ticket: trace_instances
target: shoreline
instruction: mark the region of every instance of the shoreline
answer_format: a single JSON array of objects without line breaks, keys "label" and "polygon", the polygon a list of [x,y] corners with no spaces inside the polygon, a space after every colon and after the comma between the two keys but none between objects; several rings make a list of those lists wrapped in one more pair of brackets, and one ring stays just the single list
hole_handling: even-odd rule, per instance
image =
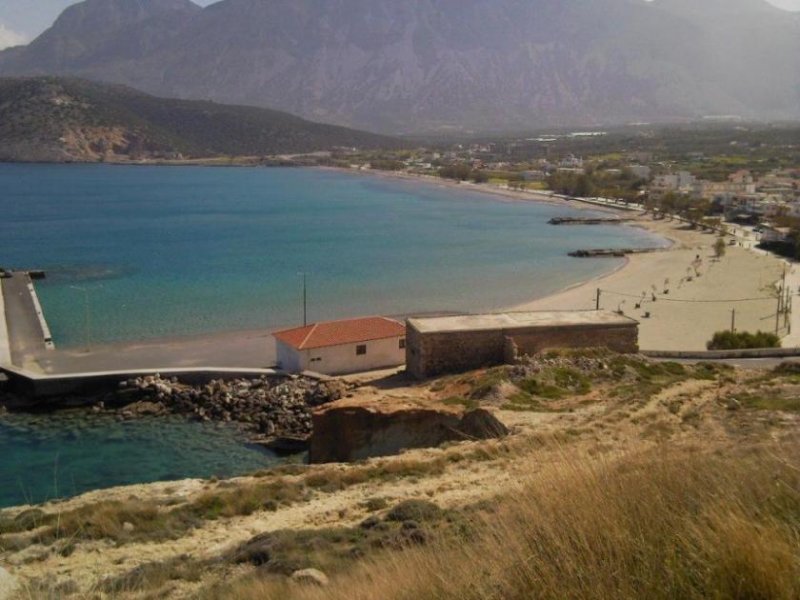
[{"label": "shoreline", "polygon": [[[57,343],[58,349],[35,357],[43,372],[48,374],[120,369],[124,364],[126,369],[192,368],[212,365],[219,367],[263,368],[273,366],[277,358],[271,333],[286,327],[278,326],[272,328],[227,330],[173,336],[101,342],[92,345],[90,352],[80,343],[63,346]],[[594,206],[538,193],[529,193],[503,189],[494,185],[460,183],[439,178],[379,171],[361,171],[345,168],[320,166],[316,167],[300,167],[345,174],[359,175],[409,183],[414,186],[422,184],[480,196],[481,200],[497,202],[537,202],[577,210],[608,214],[617,214],[624,209]],[[604,278],[626,267],[629,261],[625,258],[610,271],[596,275],[590,281]],[[473,311],[500,312],[514,309],[512,303],[484,308],[476,307]],[[585,284],[585,280],[570,284],[566,289]],[[562,288],[547,295],[561,293]],[[403,314],[390,315],[401,319]],[[522,301],[529,302],[539,298],[533,298]]]},{"label": "shoreline", "polygon": [[[59,348],[58,352],[36,357],[44,373],[65,373],[89,370],[114,370],[124,363],[127,368],[142,369],[197,367],[211,365],[222,367],[262,368],[272,366],[277,358],[271,333],[281,328],[210,332],[160,338],[102,343],[95,345],[89,354],[78,345]],[[669,268],[674,274],[677,262],[685,261],[685,257],[675,258],[683,248],[693,247],[708,252],[714,237],[695,231],[678,231],[681,222],[655,221],[638,215],[635,219],[620,226],[642,229],[667,243],[662,251],[625,257],[611,270],[539,297],[501,306],[486,312],[503,312],[527,310],[574,310],[594,308],[594,303],[587,300],[601,286],[612,287],[621,280],[642,279],[651,269],[642,265],[660,265],[661,270]],[[388,172],[363,171],[333,167],[311,167],[317,169],[407,182],[413,185],[429,185],[478,194],[490,200],[516,202],[542,202],[576,210],[593,211],[609,214],[632,213],[622,207],[598,206],[536,193],[519,192],[483,184],[467,184],[430,177]],[[696,339],[685,347],[676,347],[673,342],[662,345],[645,331],[640,347],[655,350],[696,350],[705,348]],[[641,294],[645,282],[640,280],[636,294]],[[601,308],[614,309],[605,301]],[[85,366],[91,362],[92,368]]]}]

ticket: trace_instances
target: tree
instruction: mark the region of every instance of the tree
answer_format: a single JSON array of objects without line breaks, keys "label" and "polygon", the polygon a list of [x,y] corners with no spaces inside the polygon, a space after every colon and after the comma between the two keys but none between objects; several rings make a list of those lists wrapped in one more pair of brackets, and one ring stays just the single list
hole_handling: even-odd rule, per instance
[{"label": "tree", "polygon": [[594,185],[589,175],[583,174],[578,177],[576,184],[575,183],[574,195],[578,197],[592,197],[594,189]]},{"label": "tree", "polygon": [[726,243],[723,237],[721,236],[717,238],[714,244],[714,252],[717,259],[721,258],[725,255],[726,249]]},{"label": "tree", "polygon": [[487,183],[489,180],[489,176],[486,172],[479,170],[472,170],[472,177],[473,181],[477,184],[483,183]]}]

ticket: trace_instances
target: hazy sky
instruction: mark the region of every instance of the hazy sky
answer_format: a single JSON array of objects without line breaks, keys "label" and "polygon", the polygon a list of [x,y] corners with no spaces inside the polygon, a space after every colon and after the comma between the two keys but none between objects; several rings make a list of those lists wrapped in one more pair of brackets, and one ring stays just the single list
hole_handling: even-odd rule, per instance
[{"label": "hazy sky", "polygon": [[[0,48],[23,43],[31,40],[51,25],[60,12],[70,4],[74,4],[78,0],[0,0]],[[790,10],[800,10],[800,0],[766,0],[775,5]],[[192,0],[197,4],[205,6],[219,0]]]}]

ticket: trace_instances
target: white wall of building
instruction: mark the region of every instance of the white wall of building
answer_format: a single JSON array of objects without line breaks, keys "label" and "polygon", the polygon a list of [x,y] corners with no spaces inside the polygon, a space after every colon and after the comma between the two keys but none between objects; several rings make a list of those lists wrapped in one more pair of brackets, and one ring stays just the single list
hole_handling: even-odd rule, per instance
[{"label": "white wall of building", "polygon": [[[349,344],[309,350],[297,350],[279,340],[277,344],[279,367],[284,370],[291,372],[301,372],[307,370],[325,374],[334,375],[362,372],[384,368],[400,366],[405,363],[405,348],[401,346],[401,340],[405,340],[404,336],[396,337],[370,341],[359,344]],[[366,354],[360,355],[356,353],[358,345],[366,345]]]},{"label": "white wall of building", "polygon": [[306,370],[304,364],[304,358],[305,352],[297,350],[280,340],[276,340],[277,358],[277,363],[279,368],[290,373],[298,373]]}]

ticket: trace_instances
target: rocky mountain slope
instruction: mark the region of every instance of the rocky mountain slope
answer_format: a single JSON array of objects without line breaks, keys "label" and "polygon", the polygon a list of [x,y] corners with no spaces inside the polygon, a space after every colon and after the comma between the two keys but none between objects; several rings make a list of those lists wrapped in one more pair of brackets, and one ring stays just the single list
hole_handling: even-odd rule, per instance
[{"label": "rocky mountain slope", "polygon": [[340,127],[309,122],[285,113],[259,108],[224,105],[206,101],[169,100],[148,95],[124,86],[103,84],[75,79],[41,77],[37,78],[0,78],[0,161],[41,161],[45,162],[193,158],[205,158],[221,156],[259,156],[318,151],[340,146],[370,148],[396,146],[400,143],[390,138]]},{"label": "rocky mountain slope", "polygon": [[437,129],[480,130],[518,129],[557,124],[588,124],[650,120],[664,121],[724,114],[764,118],[800,118],[800,14],[776,9],[762,0],[595,0],[405,0],[224,0],[201,9],[187,0],[87,0],[66,10],[53,26],[28,46],[0,52],[0,75],[67,74],[127,84],[160,95],[264,106],[288,111],[317,120],[390,132],[429,131]]}]

